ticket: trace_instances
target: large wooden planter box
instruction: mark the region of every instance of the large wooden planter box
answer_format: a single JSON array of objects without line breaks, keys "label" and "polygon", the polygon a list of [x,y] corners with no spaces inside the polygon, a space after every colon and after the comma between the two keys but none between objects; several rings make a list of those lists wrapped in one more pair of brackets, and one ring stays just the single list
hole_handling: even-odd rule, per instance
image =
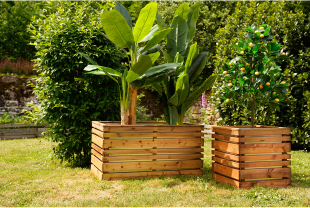
[{"label": "large wooden planter box", "polygon": [[288,128],[265,126],[254,126],[257,128],[250,128],[250,126],[237,126],[233,127],[225,126],[213,126],[211,130],[215,133],[211,136],[216,140],[212,140],[212,154],[214,155],[212,158],[213,162],[212,166],[213,174],[213,178],[224,184],[230,184],[238,188],[248,189],[256,185],[275,188],[280,187],[286,187],[291,184],[291,167],[290,169],[291,162],[287,159],[290,159],[291,144],[290,129]]},{"label": "large wooden planter box", "polygon": [[91,170],[100,180],[105,179],[109,180],[113,179],[137,177],[168,176],[183,175],[185,174],[198,175],[202,174],[203,161],[202,161],[204,148],[202,148],[204,141],[202,132],[204,125],[166,125],[162,122],[145,122],[141,123],[137,122],[137,125],[129,125],[123,126],[118,122],[106,122],[92,121],[92,156],[91,161],[92,163]]}]

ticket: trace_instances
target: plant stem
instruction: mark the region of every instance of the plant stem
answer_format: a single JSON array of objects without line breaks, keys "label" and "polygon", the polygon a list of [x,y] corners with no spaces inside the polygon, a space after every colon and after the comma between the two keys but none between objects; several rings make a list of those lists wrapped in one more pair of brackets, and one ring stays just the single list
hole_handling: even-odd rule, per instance
[{"label": "plant stem", "polygon": [[184,115],[178,115],[178,119],[176,125],[183,125],[184,117]]}]

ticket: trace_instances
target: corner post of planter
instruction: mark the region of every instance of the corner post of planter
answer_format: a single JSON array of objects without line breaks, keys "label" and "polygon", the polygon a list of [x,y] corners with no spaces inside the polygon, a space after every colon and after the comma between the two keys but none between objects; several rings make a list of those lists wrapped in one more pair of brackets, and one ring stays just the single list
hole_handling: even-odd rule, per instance
[{"label": "corner post of planter", "polygon": [[131,125],[135,125],[136,123],[136,112],[137,96],[137,90],[138,88],[134,86],[130,85],[130,94],[129,103],[130,101],[129,106],[129,111],[128,124]]},{"label": "corner post of planter", "polygon": [[[286,152],[282,152],[282,155],[286,155],[289,153]],[[281,179],[290,179],[288,177],[284,177]],[[282,134],[282,137],[287,136],[286,134]],[[290,142],[284,141],[281,142],[284,143],[288,143]],[[282,161],[289,161],[286,159],[282,159]],[[286,168],[289,166],[282,166],[282,168]]]},{"label": "corner post of planter", "polygon": [[[157,131],[153,131],[154,134],[153,139],[154,143],[155,142],[157,138],[156,133],[157,135]],[[153,147],[153,149],[157,149],[157,147]],[[157,155],[157,153],[153,153],[153,155]],[[152,169],[152,171],[156,171],[156,169]],[[158,161],[155,159],[153,159],[153,161]]]},{"label": "corner post of planter", "polygon": [[[240,176],[241,170],[245,170],[245,168],[241,165],[246,162],[242,159],[241,160],[242,156],[245,156],[245,154],[240,154],[240,145],[244,145],[245,143],[246,142],[240,142],[241,141],[243,140],[241,139],[245,137],[244,135],[240,135],[240,129],[237,131],[239,131],[238,134],[239,134],[238,138],[239,136],[239,146],[238,144],[239,150],[239,155],[238,153],[239,159],[239,165],[240,163],[239,170],[240,170],[239,173],[239,178],[240,178]],[[245,179],[240,179],[238,180],[241,182],[245,182]],[[253,126],[252,127],[253,129]]]}]

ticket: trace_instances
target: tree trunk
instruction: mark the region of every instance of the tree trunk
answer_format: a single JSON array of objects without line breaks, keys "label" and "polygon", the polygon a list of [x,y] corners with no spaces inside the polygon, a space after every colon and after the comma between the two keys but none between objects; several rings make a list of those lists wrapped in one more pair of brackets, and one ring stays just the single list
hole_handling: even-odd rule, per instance
[{"label": "tree trunk", "polygon": [[124,106],[121,106],[121,125],[128,125],[128,119],[129,111],[127,108],[127,112],[124,108]]},{"label": "tree trunk", "polygon": [[136,123],[136,112],[137,96],[137,90],[138,88],[131,85],[130,84],[130,89],[129,106],[129,112],[128,121],[128,125],[135,125]]},{"label": "tree trunk", "polygon": [[255,95],[251,94],[251,128],[254,128],[254,96]]}]

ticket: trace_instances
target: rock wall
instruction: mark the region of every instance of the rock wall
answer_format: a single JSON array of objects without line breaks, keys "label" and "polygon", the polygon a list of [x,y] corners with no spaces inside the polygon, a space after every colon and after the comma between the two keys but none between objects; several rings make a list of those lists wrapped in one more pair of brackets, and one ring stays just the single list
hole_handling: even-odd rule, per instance
[{"label": "rock wall", "polygon": [[29,82],[31,82],[35,84],[35,80],[31,77],[23,77],[23,78],[16,76],[0,76],[0,115],[5,114],[3,113],[7,112],[13,115],[19,115],[23,114],[23,109],[27,110],[31,110],[30,106],[26,106],[26,103],[33,101],[34,104],[38,104],[38,100],[34,94],[33,93],[33,89],[30,85],[29,87]]}]

